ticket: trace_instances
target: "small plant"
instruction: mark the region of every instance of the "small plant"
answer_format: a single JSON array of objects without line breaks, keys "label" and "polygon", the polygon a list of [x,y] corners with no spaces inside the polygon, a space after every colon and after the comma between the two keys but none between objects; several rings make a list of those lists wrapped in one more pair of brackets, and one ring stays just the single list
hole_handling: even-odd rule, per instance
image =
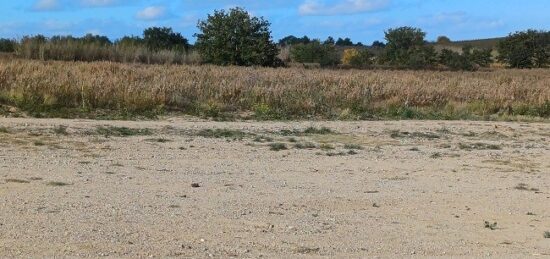
[{"label": "small plant", "polygon": [[46,144],[44,142],[37,140],[38,141],[34,141],[33,144],[36,146],[43,146]]},{"label": "small plant", "polygon": [[55,126],[53,130],[55,134],[60,135],[68,135],[67,129],[68,127],[64,125],[60,125],[56,127]]},{"label": "small plant", "polygon": [[364,148],[360,145],[356,144],[345,144],[344,147],[345,149],[354,150],[361,150]]},{"label": "small plant", "polygon": [[502,148],[498,145],[494,144],[490,144],[478,142],[479,143],[459,143],[459,148],[465,150],[501,150]]},{"label": "small plant", "polygon": [[135,129],[124,127],[117,127],[112,126],[108,127],[99,127],[96,129],[96,133],[100,135],[105,135],[103,136],[107,137],[113,136],[120,137],[141,136],[152,135],[152,131],[149,129]]},{"label": "small plant", "polygon": [[324,143],[320,145],[320,149],[325,150],[332,150],[336,148],[333,145]]},{"label": "small plant", "polygon": [[307,142],[303,143],[297,143],[293,146],[297,149],[313,149],[317,147],[314,143],[310,142]]},{"label": "small plant", "polygon": [[0,127],[0,133],[4,133],[7,134],[11,132],[5,127]]},{"label": "small plant", "polygon": [[209,138],[231,138],[235,140],[240,139],[242,139],[248,135],[244,132],[239,130],[221,129],[205,129],[198,132],[197,135],[202,137]]},{"label": "small plant", "polygon": [[544,237],[545,238],[550,239],[550,231],[545,231],[543,235]]},{"label": "small plant", "polygon": [[288,137],[288,141],[291,143],[296,143],[298,140],[295,138],[294,137],[290,137],[289,139]]},{"label": "small plant", "polygon": [[335,132],[330,129],[326,127],[318,128],[313,127],[309,127],[302,132],[306,134],[324,135],[328,134],[332,134]]},{"label": "small plant", "polygon": [[527,191],[532,191],[536,192],[540,190],[536,188],[530,188],[527,184],[523,183],[520,183],[514,187],[516,190]]},{"label": "small plant", "polygon": [[485,228],[487,228],[491,230],[495,230],[497,227],[497,222],[491,223],[489,221],[485,221],[484,224]]},{"label": "small plant", "polygon": [[412,151],[416,151],[414,152],[420,151],[418,147],[413,147],[408,150]]},{"label": "small plant", "polygon": [[271,143],[270,145],[269,143],[270,150],[275,151],[287,150],[288,149],[286,145],[287,144],[281,143]]},{"label": "small plant", "polygon": [[171,142],[171,140],[164,138],[155,138],[153,139],[147,139],[146,141],[150,142],[154,142],[163,143]]},{"label": "small plant", "polygon": [[442,156],[442,154],[438,152],[434,153],[429,157],[435,159],[443,157]]},{"label": "small plant", "polygon": [[258,136],[254,138],[254,141],[257,142],[263,143],[268,142],[272,142],[273,140],[273,138],[266,136]]},{"label": "small plant", "polygon": [[30,182],[26,180],[16,179],[6,179],[6,181],[5,179],[6,183],[30,183]]},{"label": "small plant", "polygon": [[55,181],[49,181],[51,182],[47,182],[46,185],[51,186],[60,187],[69,185],[68,183]]}]

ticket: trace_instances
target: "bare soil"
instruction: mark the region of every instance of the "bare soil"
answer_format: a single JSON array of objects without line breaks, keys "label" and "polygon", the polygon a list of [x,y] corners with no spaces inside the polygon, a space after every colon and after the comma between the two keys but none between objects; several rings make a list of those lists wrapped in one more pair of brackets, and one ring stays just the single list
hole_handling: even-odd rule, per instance
[{"label": "bare soil", "polygon": [[490,256],[522,257],[535,255],[550,256],[550,238],[544,238],[544,231],[550,231],[550,123],[446,121],[310,122],[215,122],[179,117],[153,121],[102,121],[46,119],[0,119],[0,257],[222,257],[317,257]]}]

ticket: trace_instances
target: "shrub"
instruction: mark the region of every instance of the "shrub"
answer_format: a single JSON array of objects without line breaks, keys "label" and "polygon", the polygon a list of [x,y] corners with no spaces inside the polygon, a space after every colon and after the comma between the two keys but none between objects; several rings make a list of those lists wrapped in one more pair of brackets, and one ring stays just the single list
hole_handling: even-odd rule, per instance
[{"label": "shrub", "polygon": [[321,44],[317,39],[308,44],[300,44],[292,47],[291,52],[291,57],[293,61],[301,63],[318,63],[322,66],[333,66],[339,64],[339,58],[336,49],[333,45]]},{"label": "shrub", "polygon": [[4,52],[11,53],[15,52],[16,46],[16,41],[8,39],[2,39],[4,38],[0,39],[0,52]]},{"label": "shrub", "polygon": [[426,46],[424,38],[426,34],[421,29],[409,27],[399,27],[401,28],[390,29],[385,32],[385,38],[387,42],[385,49],[385,55],[384,60],[390,65],[403,67],[404,66],[414,68],[416,69],[423,68],[433,65],[436,60],[436,56],[435,49],[430,46]]},{"label": "shrub", "polygon": [[189,46],[188,40],[179,33],[173,32],[172,28],[164,27],[150,27],[152,28],[145,29],[143,33],[143,41],[149,50],[153,51],[170,50],[180,52],[187,51]]},{"label": "shrub", "polygon": [[550,61],[550,32],[531,30],[520,32],[518,32],[511,34],[504,40],[500,42],[498,46],[499,55],[498,60],[505,63],[512,68],[539,68],[546,67]]},{"label": "shrub", "polygon": [[253,17],[246,11],[240,8],[233,8],[227,12],[223,10],[219,11],[215,11],[213,15],[208,15],[207,19],[199,22],[198,26],[200,33],[196,34],[197,39],[196,46],[201,56],[205,62],[221,65],[228,65],[251,66],[255,65],[268,66],[274,66],[280,64],[277,58],[279,51],[276,45],[272,42],[269,22],[263,18]]},{"label": "shrub", "polygon": [[354,67],[366,67],[372,64],[372,60],[371,59],[373,55],[366,49],[362,50],[352,49],[345,49],[343,55],[342,60],[342,64],[347,65]]}]

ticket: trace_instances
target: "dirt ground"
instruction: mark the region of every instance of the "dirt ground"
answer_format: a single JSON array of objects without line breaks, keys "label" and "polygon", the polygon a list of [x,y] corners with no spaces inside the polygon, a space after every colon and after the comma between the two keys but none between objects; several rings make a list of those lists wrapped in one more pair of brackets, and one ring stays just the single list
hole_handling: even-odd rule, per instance
[{"label": "dirt ground", "polygon": [[545,238],[545,231],[550,231],[550,123],[539,123],[447,121],[305,122],[212,122],[189,118],[167,118],[157,121],[107,121],[40,119],[0,119],[0,257],[168,257],[309,257],[498,256],[522,257],[535,255],[550,256],[550,237]]}]

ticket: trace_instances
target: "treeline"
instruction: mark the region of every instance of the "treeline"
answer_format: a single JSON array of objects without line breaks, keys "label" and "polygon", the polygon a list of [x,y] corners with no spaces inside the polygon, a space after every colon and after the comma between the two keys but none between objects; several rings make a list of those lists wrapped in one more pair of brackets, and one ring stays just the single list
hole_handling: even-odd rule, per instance
[{"label": "treeline", "polygon": [[493,49],[463,46],[461,51],[446,47],[452,42],[448,37],[440,36],[435,43],[426,41],[426,33],[419,28],[405,27],[395,28],[385,31],[385,42],[377,41],[368,46],[360,42],[354,43],[350,38],[336,39],[329,37],[323,41],[306,37],[287,36],[276,43],[272,39],[269,22],[261,17],[254,17],[241,7],[228,10],[216,11],[198,24],[199,33],[194,35],[197,40],[194,46],[190,45],[188,39],[169,28],[152,27],[145,30],[142,36],[127,36],[113,42],[105,36],[89,35],[82,37],[63,36],[45,37],[40,35],[25,37],[18,41],[0,38],[0,52],[12,52],[23,58],[45,60],[130,62],[154,64],[192,64],[207,63],[221,65],[256,66],[284,66],[294,63],[304,63],[327,67],[420,69],[476,70],[483,67],[487,67],[497,61],[512,68],[544,68],[550,64],[550,32],[533,30],[514,33],[498,42],[496,49],[498,55],[493,56]]},{"label": "treeline", "polygon": [[152,27],[145,30],[142,36],[126,36],[113,42],[108,37],[88,34],[82,37],[64,36],[60,36],[46,37],[42,35],[30,36],[25,36],[19,41],[4,39],[0,39],[0,51],[5,52],[12,52],[21,58],[45,60],[84,61],[107,61],[131,63],[164,64],[170,64],[199,63],[199,59],[197,55],[189,52],[190,45],[185,37],[169,28]]}]

